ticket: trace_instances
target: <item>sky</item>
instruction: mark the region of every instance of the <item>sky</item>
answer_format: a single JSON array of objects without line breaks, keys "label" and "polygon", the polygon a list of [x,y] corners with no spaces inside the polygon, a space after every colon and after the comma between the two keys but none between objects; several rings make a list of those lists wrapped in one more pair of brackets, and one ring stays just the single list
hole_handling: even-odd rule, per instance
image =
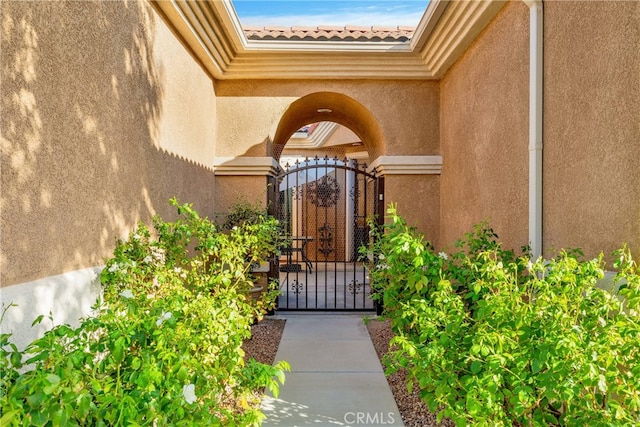
[{"label": "sky", "polygon": [[368,26],[416,26],[424,13],[429,0],[357,0],[353,1],[327,0],[314,1],[308,0],[289,0],[279,1],[257,0],[233,0],[233,4],[243,26],[282,26],[286,27],[295,26],[315,26],[322,25],[343,26],[347,25]]}]

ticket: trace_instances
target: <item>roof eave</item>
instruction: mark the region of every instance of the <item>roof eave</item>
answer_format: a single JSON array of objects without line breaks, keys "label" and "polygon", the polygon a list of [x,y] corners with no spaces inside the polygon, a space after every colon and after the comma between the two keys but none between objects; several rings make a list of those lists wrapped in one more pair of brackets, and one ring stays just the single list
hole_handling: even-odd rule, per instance
[{"label": "roof eave", "polygon": [[455,62],[504,4],[503,0],[479,1],[458,1],[432,0],[424,14],[410,42],[389,42],[283,41],[259,41],[247,39],[230,0],[191,1],[187,0],[150,0],[157,9],[214,79],[302,79],[313,78],[338,79],[440,79],[449,67]]}]

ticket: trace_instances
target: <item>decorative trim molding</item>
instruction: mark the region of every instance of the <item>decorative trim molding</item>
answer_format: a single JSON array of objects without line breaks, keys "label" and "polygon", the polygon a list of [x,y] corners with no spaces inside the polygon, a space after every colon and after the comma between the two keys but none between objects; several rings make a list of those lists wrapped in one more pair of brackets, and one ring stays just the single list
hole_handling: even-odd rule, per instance
[{"label": "decorative trim molding", "polygon": [[247,39],[230,0],[203,1],[181,0],[150,0],[214,79],[305,79],[314,78],[337,79],[437,79],[442,77],[450,67],[505,4],[504,0],[479,1],[460,1],[432,0],[409,42],[400,42],[270,41],[251,41]]},{"label": "decorative trim molding", "polygon": [[217,157],[214,162],[214,174],[217,176],[261,176],[276,175],[279,167],[278,163],[271,157]]},{"label": "decorative trim molding", "polygon": [[437,175],[441,174],[442,166],[442,156],[437,155],[431,156],[381,156],[374,160],[369,167],[369,170],[377,169],[378,173],[385,176],[392,175]]},{"label": "decorative trim molding", "polygon": [[442,78],[448,69],[458,60],[480,33],[498,13],[507,2],[502,0],[493,0],[489,1],[455,1],[447,2],[448,6],[439,18],[433,29],[419,53],[426,66],[435,78]]},{"label": "decorative trim molding", "polygon": [[295,133],[289,140],[286,145],[286,149],[297,148],[311,149],[322,146],[333,133],[337,129],[338,125],[334,122],[320,122],[311,134],[310,136],[297,137]]}]

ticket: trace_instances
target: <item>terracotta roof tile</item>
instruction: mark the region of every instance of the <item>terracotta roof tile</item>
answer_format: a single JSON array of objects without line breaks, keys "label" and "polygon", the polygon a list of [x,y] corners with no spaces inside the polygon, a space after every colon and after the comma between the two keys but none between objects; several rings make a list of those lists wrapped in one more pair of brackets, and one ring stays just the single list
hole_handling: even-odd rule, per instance
[{"label": "terracotta roof tile", "polygon": [[319,25],[317,28],[318,31],[340,31],[344,30],[344,27],[338,26],[323,25]]},{"label": "terracotta roof tile", "polygon": [[316,27],[310,26],[293,26],[289,29],[294,32],[301,31],[305,31],[307,32],[316,30]]},{"label": "terracotta roof tile", "polygon": [[345,26],[345,30],[348,31],[368,31],[372,30],[373,27],[362,26],[358,26],[348,25],[349,26]]},{"label": "terracotta roof tile", "polygon": [[269,26],[271,27],[247,27],[243,28],[245,34],[249,40],[278,40],[301,41],[373,41],[396,42],[405,42],[409,40],[415,31],[414,27],[348,26],[343,27],[337,26],[321,26],[313,27],[305,26],[283,27]]},{"label": "terracotta roof tile", "polygon": [[391,32],[399,30],[400,27],[396,27],[378,26],[372,26],[371,29],[372,31],[376,31]]}]

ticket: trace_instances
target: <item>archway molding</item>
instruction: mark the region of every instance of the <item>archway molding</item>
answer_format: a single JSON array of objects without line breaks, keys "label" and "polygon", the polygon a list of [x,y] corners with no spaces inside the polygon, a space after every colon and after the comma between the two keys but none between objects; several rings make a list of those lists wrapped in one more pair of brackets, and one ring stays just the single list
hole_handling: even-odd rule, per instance
[{"label": "archway molding", "polygon": [[333,92],[316,92],[304,96],[290,104],[271,130],[269,138],[270,142],[269,150],[272,157],[278,162],[287,142],[294,133],[303,126],[312,123],[326,121],[337,123],[348,128],[358,136],[372,160],[385,153],[385,138],[377,120],[369,110],[358,101],[344,94]]}]

